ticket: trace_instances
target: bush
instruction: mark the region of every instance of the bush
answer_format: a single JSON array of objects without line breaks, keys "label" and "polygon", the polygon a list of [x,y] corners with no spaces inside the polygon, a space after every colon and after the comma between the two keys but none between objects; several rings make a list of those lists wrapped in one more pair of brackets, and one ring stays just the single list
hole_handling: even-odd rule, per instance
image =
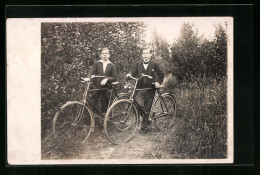
[{"label": "bush", "polygon": [[163,92],[168,92],[177,87],[179,82],[177,77],[172,75],[173,74],[169,74],[165,75],[162,85],[163,85],[162,93]]}]

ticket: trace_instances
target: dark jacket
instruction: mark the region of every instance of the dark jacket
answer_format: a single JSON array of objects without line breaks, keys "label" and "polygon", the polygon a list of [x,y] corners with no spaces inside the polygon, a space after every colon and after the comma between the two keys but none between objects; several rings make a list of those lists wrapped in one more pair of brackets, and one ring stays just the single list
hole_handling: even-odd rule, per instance
[{"label": "dark jacket", "polygon": [[[106,76],[107,79],[108,77],[108,83],[113,82],[116,80],[116,75],[115,66],[114,64],[110,62],[107,66],[105,72],[103,72],[103,63],[100,61],[98,61],[94,63],[89,72],[87,76],[89,78],[91,78],[92,75]],[[93,85],[97,88],[101,88],[101,83],[100,85],[101,81],[105,78],[95,78],[93,81]]]},{"label": "dark jacket", "polygon": [[141,77],[142,74],[149,75],[153,77],[153,79],[150,79],[146,77],[144,77],[138,81],[137,88],[149,88],[153,87],[152,83],[157,82],[161,84],[162,83],[164,78],[164,74],[162,70],[160,68],[158,64],[152,61],[150,61],[146,70],[145,69],[143,65],[143,60],[139,60],[141,61],[137,61],[134,66],[131,73],[132,76],[137,78]]}]

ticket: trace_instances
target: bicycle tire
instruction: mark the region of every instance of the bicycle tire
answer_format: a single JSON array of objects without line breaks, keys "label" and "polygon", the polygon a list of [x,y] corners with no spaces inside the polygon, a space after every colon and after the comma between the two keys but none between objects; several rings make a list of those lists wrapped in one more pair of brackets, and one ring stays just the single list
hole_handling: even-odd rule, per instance
[{"label": "bicycle tire", "polygon": [[156,110],[157,110],[155,114],[154,121],[156,128],[160,131],[164,131],[168,129],[172,124],[175,116],[176,116],[176,102],[174,98],[174,97],[169,94],[164,94],[156,100],[155,105]]},{"label": "bicycle tire", "polygon": [[[122,99],[129,99],[130,98],[130,94],[125,93],[121,93],[117,96],[119,97],[115,97],[111,105],[110,106],[115,102]],[[104,119],[100,118],[97,118],[98,122],[99,122],[100,126],[104,127]]]},{"label": "bicycle tire", "polygon": [[139,115],[136,107],[132,101],[126,99],[122,99],[117,101],[111,105],[106,114],[104,122],[104,127],[107,138],[113,143],[116,144],[122,144],[128,142],[134,135],[138,127],[139,123]]},{"label": "bicycle tire", "polygon": [[80,102],[74,101],[73,102],[69,102],[62,106],[60,110],[56,113],[54,118],[53,121],[53,131],[55,135],[55,139],[65,143],[70,142],[71,144],[74,143],[82,143],[86,141],[90,135],[94,127],[94,120],[91,112],[88,107],[84,106],[84,104]]},{"label": "bicycle tire", "polygon": [[130,96],[132,96],[128,93],[121,93],[117,96],[119,97],[115,97],[112,104],[117,101],[123,99],[130,99]]}]

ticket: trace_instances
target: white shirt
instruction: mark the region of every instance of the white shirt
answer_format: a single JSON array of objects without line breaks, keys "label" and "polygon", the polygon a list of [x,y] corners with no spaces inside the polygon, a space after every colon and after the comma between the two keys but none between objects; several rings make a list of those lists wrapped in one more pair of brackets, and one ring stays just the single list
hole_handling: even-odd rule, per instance
[{"label": "white shirt", "polygon": [[109,63],[112,63],[108,60],[109,61],[103,61],[102,59],[97,62],[99,62],[103,63],[103,73],[105,73],[106,68]]},{"label": "white shirt", "polygon": [[[143,61],[143,65],[145,69],[146,70],[149,64],[149,62],[148,64],[144,64],[144,63]],[[145,62],[148,62],[151,60],[145,60]]]}]

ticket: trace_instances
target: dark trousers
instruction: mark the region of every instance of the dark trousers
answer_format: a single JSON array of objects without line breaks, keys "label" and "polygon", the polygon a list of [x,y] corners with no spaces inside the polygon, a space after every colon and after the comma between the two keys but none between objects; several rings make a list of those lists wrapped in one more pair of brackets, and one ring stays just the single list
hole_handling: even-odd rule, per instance
[{"label": "dark trousers", "polygon": [[99,91],[95,92],[95,93],[92,97],[92,104],[94,108],[97,108],[98,104],[99,97],[101,100],[100,99],[101,103],[101,113],[106,113],[108,107],[109,99],[109,92],[106,90],[103,90]]},{"label": "dark trousers", "polygon": [[[154,97],[155,91],[153,90],[138,90],[140,91],[136,91],[135,96],[135,100],[138,104],[144,111],[147,115],[147,117],[148,117],[150,110],[152,106],[152,102]],[[148,119],[149,118],[144,117],[144,125],[148,124],[150,123]]]}]

